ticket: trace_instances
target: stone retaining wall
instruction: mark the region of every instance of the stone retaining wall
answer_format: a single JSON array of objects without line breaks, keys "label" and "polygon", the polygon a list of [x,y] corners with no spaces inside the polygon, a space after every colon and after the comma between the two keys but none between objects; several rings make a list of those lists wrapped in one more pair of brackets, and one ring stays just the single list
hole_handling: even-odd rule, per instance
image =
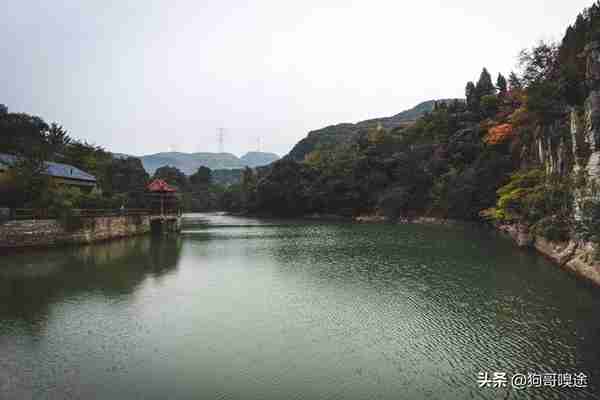
[{"label": "stone retaining wall", "polygon": [[150,216],[122,216],[87,218],[81,218],[66,223],[58,220],[34,220],[12,221],[0,223],[0,249],[35,247],[50,247],[68,244],[84,244],[144,234],[150,232]]}]

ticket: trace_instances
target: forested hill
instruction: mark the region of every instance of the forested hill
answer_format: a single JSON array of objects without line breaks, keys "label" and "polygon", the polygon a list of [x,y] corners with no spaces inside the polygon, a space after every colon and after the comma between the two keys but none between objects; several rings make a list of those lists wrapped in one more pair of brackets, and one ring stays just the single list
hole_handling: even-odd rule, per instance
[{"label": "forested hill", "polygon": [[[252,213],[268,213],[280,215],[335,214],[354,216],[373,214],[391,219],[418,216],[473,220],[486,219],[552,240],[588,240],[600,243],[600,134],[598,128],[600,111],[600,0],[581,13],[566,30],[562,41],[555,43],[540,43],[519,53],[519,70],[502,75],[474,66],[472,72],[481,71],[477,79],[470,82],[456,82],[457,87],[465,87],[465,101],[431,102],[417,107],[417,111],[393,117],[353,124],[336,125],[312,132],[295,147],[288,156],[256,172],[244,170],[240,194],[230,191],[227,204]],[[403,126],[403,122],[415,117],[423,113],[414,123]]]},{"label": "forested hill", "polygon": [[[379,126],[385,129],[390,129],[409,126],[426,113],[432,111],[436,103],[435,99],[423,102],[412,108],[401,112],[390,117],[376,118],[363,121],[356,123],[342,123],[309,132],[308,136],[296,144],[289,153],[287,157],[296,161],[303,161],[306,156],[311,152],[318,149],[323,150],[342,144],[351,142],[361,131]],[[450,103],[456,100],[452,99],[437,100],[438,103]]]}]

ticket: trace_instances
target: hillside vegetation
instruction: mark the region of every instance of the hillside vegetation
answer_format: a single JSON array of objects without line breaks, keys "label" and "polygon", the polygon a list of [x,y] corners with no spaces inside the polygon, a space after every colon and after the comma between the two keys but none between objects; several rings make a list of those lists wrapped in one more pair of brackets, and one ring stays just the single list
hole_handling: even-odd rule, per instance
[{"label": "hillside vegetation", "polygon": [[[560,43],[541,43],[520,53],[518,71],[492,76],[486,68],[482,70],[477,80],[465,84],[465,101],[442,101],[421,104],[407,115],[353,124],[339,124],[312,132],[295,146],[287,157],[258,172],[245,171],[239,193],[230,193],[231,205],[247,212],[292,216],[316,213],[348,215],[379,214],[391,220],[418,215],[522,224],[553,239],[600,236],[594,226],[595,217],[600,211],[594,196],[581,194],[591,192],[593,180],[589,175],[590,154],[597,154],[599,138],[584,130],[595,126],[600,110],[594,100],[585,101],[598,86],[600,71],[591,70],[585,46],[600,38],[600,5],[596,3],[579,15]],[[591,118],[580,133],[572,133],[570,129],[573,118]],[[412,125],[403,122],[416,117],[422,114]],[[576,216],[575,207],[582,213]]]},{"label": "hillside vegetation", "polygon": [[[329,150],[341,145],[349,143],[356,139],[356,137],[366,130],[379,127],[389,130],[406,127],[411,125],[420,117],[433,110],[436,101],[432,100],[423,102],[412,108],[399,113],[394,116],[367,120],[356,123],[343,123],[330,126],[324,128],[309,132],[308,136],[295,145],[290,152],[287,157],[295,161],[303,161],[306,156],[311,152],[315,150]],[[450,103],[455,100],[440,100],[439,103],[443,102]]]},{"label": "hillside vegetation", "polygon": [[[102,148],[71,137],[63,127],[55,123],[50,124],[39,117],[23,113],[12,113],[5,105],[0,105],[0,153],[7,153],[17,156],[18,162],[10,167],[15,176],[14,184],[5,188],[0,198],[0,206],[18,208],[27,207],[48,209],[54,214],[63,214],[74,208],[118,208],[122,205],[132,208],[142,207],[146,205],[143,192],[149,177],[139,159],[128,157],[116,157]],[[66,188],[52,183],[44,173],[46,160],[69,164],[96,176],[98,183],[98,189],[86,195],[75,188]]]}]

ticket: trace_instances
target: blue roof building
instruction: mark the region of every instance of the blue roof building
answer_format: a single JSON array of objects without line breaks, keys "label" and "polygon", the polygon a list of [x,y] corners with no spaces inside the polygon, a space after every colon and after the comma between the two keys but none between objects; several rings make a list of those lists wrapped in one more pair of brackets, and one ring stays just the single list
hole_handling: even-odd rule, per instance
[{"label": "blue roof building", "polygon": [[[56,183],[79,186],[90,187],[95,187],[97,183],[97,179],[92,175],[76,167],[66,164],[51,162],[45,162],[46,169],[44,173],[54,179]],[[9,168],[18,161],[18,157],[8,154],[0,153],[0,174],[4,174],[8,172]]]}]

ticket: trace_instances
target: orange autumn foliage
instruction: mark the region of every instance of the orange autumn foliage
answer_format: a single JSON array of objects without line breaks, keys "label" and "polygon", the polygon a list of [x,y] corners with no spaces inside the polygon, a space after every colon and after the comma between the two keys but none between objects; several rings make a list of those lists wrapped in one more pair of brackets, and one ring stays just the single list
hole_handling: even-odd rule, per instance
[{"label": "orange autumn foliage", "polygon": [[486,143],[493,145],[503,143],[510,139],[514,137],[516,133],[514,129],[512,124],[506,123],[504,124],[498,125],[489,129],[487,136],[485,138]]}]

